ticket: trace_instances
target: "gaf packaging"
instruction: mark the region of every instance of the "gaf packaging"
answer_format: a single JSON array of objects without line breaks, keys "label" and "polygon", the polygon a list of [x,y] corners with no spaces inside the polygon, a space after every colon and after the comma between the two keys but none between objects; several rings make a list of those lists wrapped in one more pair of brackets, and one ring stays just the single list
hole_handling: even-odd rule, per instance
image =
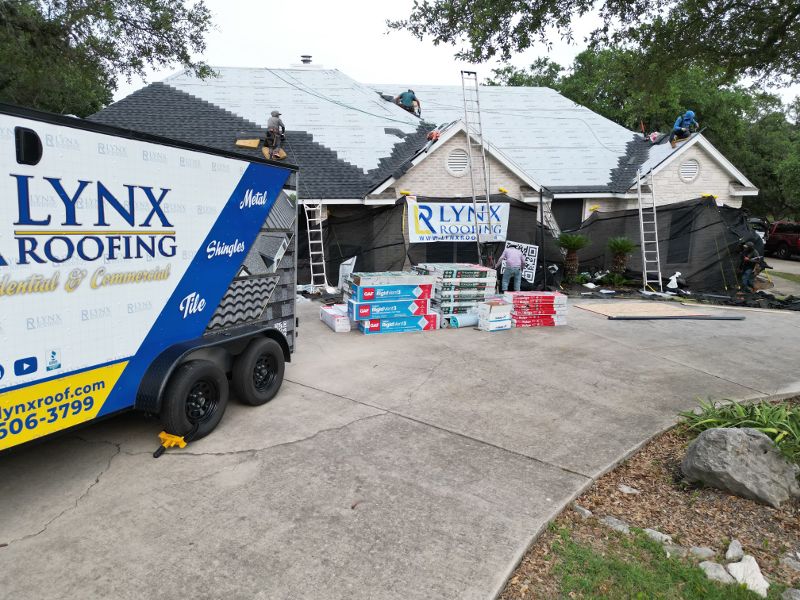
[{"label": "gaf packaging", "polygon": [[496,270],[479,265],[462,263],[423,263],[414,267],[417,272],[435,276],[440,279],[468,279],[468,280],[489,278],[496,279]]},{"label": "gaf packaging", "polygon": [[397,300],[406,300],[427,299],[431,298],[433,284],[431,283],[415,285],[411,284],[391,285],[378,285],[363,287],[365,286],[352,285],[349,290],[351,299],[357,302],[392,301]]},{"label": "gaf packaging", "polygon": [[353,285],[363,287],[393,285],[416,285],[433,284],[435,281],[435,277],[412,272],[398,271],[388,271],[386,272],[355,272],[350,274],[349,279]]},{"label": "gaf packaging", "polygon": [[347,306],[343,304],[323,306],[320,309],[320,319],[330,328],[335,332],[347,332],[351,331],[350,320],[347,314]]},{"label": "gaf packaging", "polygon": [[350,299],[347,304],[348,315],[351,321],[355,321],[368,320],[378,318],[384,318],[414,316],[426,315],[430,309],[430,300],[426,299],[416,300],[402,300],[386,302],[368,302],[360,303]]},{"label": "gaf packaging", "polygon": [[436,313],[426,314],[428,315],[417,316],[374,319],[363,321],[359,321],[359,328],[365,334],[377,334],[414,331],[426,331],[439,329],[440,323],[440,316]]},{"label": "gaf packaging", "polygon": [[480,319],[478,323],[479,329],[491,332],[509,330],[512,328],[512,321],[510,317],[505,317],[507,318],[496,320],[490,320]]}]

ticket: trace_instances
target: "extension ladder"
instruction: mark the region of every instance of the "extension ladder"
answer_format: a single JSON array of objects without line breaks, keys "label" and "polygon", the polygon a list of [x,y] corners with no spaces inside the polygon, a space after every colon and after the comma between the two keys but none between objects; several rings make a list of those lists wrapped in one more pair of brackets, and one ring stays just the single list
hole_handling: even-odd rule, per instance
[{"label": "extension ladder", "polygon": [[[485,242],[497,241],[492,233],[491,210],[488,164],[483,140],[478,78],[476,71],[461,71],[464,109],[464,121],[467,139],[467,149],[470,180],[479,258],[482,263],[481,243]],[[479,203],[483,203],[484,214],[486,218],[484,223],[479,223]],[[480,224],[487,225],[490,233],[481,235],[479,228]]]},{"label": "extension ladder", "polygon": [[655,190],[652,169],[645,174],[646,181],[644,181],[640,169],[637,174],[637,192],[639,215],[640,233],[642,260],[642,273],[643,291],[654,290],[656,285],[659,292],[663,292],[659,245],[658,240],[658,231]]},{"label": "extension ladder", "polygon": [[309,256],[309,265],[311,276],[310,285],[315,291],[319,288],[324,289],[328,287],[326,272],[323,240],[322,215],[322,203],[303,203],[307,225]]}]

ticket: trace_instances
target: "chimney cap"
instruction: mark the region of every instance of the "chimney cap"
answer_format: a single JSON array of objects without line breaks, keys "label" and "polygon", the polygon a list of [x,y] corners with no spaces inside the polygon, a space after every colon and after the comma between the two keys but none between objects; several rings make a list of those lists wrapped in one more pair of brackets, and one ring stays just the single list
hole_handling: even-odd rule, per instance
[{"label": "chimney cap", "polygon": [[311,64],[312,60],[312,56],[307,54],[303,54],[305,55],[301,55],[301,63],[304,64]]}]

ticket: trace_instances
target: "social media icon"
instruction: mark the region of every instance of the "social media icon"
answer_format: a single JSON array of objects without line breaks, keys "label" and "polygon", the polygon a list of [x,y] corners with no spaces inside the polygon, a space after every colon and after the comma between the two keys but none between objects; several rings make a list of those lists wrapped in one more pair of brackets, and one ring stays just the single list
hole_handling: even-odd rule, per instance
[{"label": "social media icon", "polygon": [[36,357],[27,357],[15,361],[14,366],[14,374],[17,376],[24,376],[36,372],[38,368],[38,362]]}]

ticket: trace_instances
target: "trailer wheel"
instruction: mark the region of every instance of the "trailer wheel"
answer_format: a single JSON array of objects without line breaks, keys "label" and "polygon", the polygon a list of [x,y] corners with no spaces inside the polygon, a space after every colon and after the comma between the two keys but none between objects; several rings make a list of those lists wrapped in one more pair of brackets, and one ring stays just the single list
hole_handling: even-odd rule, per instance
[{"label": "trailer wheel", "polygon": [[178,435],[185,435],[196,428],[196,432],[192,435],[192,439],[199,439],[210,433],[218,424],[222,418],[228,401],[229,391],[227,378],[224,371],[214,362],[206,360],[191,360],[178,367],[171,377],[165,391],[161,411],[161,420],[166,431]]},{"label": "trailer wheel", "polygon": [[235,395],[244,403],[250,405],[262,405],[271,400],[277,393],[281,386],[284,375],[285,365],[283,350],[275,340],[266,338],[259,338],[252,341],[245,350],[234,362],[232,382]]}]

